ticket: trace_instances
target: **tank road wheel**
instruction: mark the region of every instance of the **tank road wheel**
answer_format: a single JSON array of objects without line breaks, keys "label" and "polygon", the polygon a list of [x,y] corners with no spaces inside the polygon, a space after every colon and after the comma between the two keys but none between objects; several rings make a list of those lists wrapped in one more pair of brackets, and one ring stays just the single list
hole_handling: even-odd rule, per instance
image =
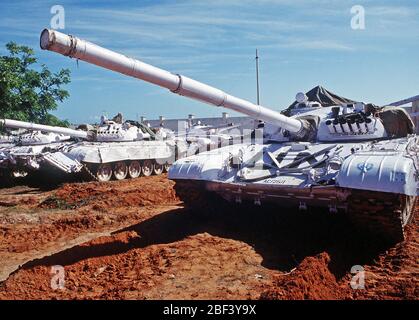
[{"label": "tank road wheel", "polygon": [[164,172],[168,172],[171,165],[172,164],[166,163],[164,165]]},{"label": "tank road wheel", "polygon": [[142,168],[141,169],[141,165],[139,161],[131,161],[130,165],[129,163],[128,171],[129,177],[134,179],[140,176]]},{"label": "tank road wheel", "polygon": [[97,169],[96,176],[99,182],[105,182],[110,180],[112,176],[112,168],[111,164],[107,163],[103,163],[105,164],[100,164]]},{"label": "tank road wheel", "polygon": [[121,162],[117,162],[114,166],[114,177],[118,180],[124,180],[127,176],[128,172],[128,168],[125,162],[123,161],[119,161]]},{"label": "tank road wheel", "polygon": [[142,172],[144,176],[150,176],[153,172],[153,162],[150,160],[145,160],[142,165]]},{"label": "tank road wheel", "polygon": [[154,162],[153,168],[153,172],[155,175],[159,175],[163,173],[164,169],[164,165],[163,164],[159,164],[156,160],[156,162]]}]

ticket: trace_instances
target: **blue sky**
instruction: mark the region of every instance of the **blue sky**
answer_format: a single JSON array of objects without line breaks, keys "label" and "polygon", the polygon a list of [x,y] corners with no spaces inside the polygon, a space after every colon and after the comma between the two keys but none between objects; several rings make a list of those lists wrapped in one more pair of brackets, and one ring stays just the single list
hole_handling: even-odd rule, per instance
[{"label": "blue sky", "polygon": [[[65,33],[69,33],[176,73],[180,73],[220,88],[227,92],[252,101],[256,100],[254,53],[259,48],[260,59],[261,104],[280,111],[290,104],[298,91],[306,91],[319,84],[341,95],[360,101],[382,104],[419,94],[419,2],[415,0],[394,1],[304,0],[259,0],[111,1],[10,1],[0,0],[0,55],[5,53],[4,44],[11,40],[34,47],[41,63],[56,71],[63,66],[72,70],[72,83],[68,87],[71,97],[59,106],[55,114],[74,122],[94,122],[104,111],[110,116],[119,112],[132,119],[142,115],[150,119],[163,115],[167,118],[185,117],[189,112],[199,116],[219,116],[223,110],[171,94],[166,90],[81,62],[77,65],[75,61],[56,54],[39,49],[39,34],[44,27],[49,27],[52,16],[50,10],[53,5],[59,4],[65,7]],[[364,6],[366,15],[366,29],[354,31],[351,27],[351,7],[358,4]]]}]

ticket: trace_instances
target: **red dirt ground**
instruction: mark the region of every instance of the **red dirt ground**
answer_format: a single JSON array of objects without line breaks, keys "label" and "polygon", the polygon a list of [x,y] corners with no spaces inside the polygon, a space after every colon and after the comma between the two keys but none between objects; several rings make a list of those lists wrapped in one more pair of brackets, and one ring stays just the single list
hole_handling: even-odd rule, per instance
[{"label": "red dirt ground", "polygon": [[[5,280],[0,285],[0,299],[418,299],[418,262],[419,253],[417,220],[409,227],[407,241],[396,245],[386,245],[364,234],[360,234],[345,220],[325,214],[305,214],[247,207],[236,207],[221,203],[214,209],[189,210],[182,207],[173,190],[173,183],[162,176],[105,183],[69,183],[52,190],[23,186],[0,189],[0,274]],[[365,289],[354,290],[349,286],[353,275],[349,272],[354,264],[365,267]],[[65,272],[65,289],[51,289],[51,267],[55,265],[63,265]]]}]

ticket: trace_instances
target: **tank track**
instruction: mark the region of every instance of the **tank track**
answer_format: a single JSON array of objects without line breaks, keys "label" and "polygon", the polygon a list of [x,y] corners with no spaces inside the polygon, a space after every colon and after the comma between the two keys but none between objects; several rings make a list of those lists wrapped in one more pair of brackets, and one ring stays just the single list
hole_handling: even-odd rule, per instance
[{"label": "tank track", "polygon": [[405,240],[405,227],[413,220],[417,197],[388,193],[374,192],[362,190],[351,190],[351,194],[348,199],[348,210],[347,214],[350,220],[359,228],[370,232],[391,242],[399,242]]},{"label": "tank track", "polygon": [[[347,205],[348,209],[345,215],[349,221],[353,223],[358,230],[368,233],[379,239],[393,243],[405,240],[405,226],[413,220],[417,197],[411,197],[397,194],[376,192],[352,189],[351,194],[347,199]],[[223,201],[220,196],[212,192],[206,190],[204,184],[199,181],[185,181],[177,180],[175,186],[175,191],[178,196],[184,203],[185,207],[198,208],[200,212],[207,208],[216,207],[219,203]]]},{"label": "tank track", "polygon": [[83,169],[88,177],[94,181],[99,181],[95,174],[89,169],[87,165],[83,163]]}]

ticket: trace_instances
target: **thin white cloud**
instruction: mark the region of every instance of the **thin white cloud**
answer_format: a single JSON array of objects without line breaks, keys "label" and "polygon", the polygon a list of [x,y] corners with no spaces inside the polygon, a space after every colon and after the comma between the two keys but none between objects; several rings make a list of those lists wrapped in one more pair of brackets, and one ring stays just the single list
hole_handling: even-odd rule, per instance
[{"label": "thin white cloud", "polygon": [[370,16],[390,18],[397,19],[411,17],[417,17],[418,12],[416,8],[412,8],[404,6],[373,6],[369,7],[370,6],[366,7],[366,15]]},{"label": "thin white cloud", "polygon": [[302,40],[300,41],[295,41],[285,44],[281,45],[281,46],[289,48],[304,49],[323,50],[346,51],[350,51],[352,52],[356,50],[355,48],[335,41],[325,40]]},{"label": "thin white cloud", "polygon": [[167,12],[167,10],[153,10],[152,12],[142,9],[137,9],[126,11],[122,10],[100,9],[86,9],[83,13],[95,16],[100,16],[105,19],[111,16],[113,20],[120,21],[140,23],[147,23],[158,24],[163,28],[167,25],[177,24],[182,25],[200,25],[223,26],[233,26],[242,27],[251,26],[268,27],[272,29],[283,29],[287,30],[304,29],[310,26],[307,22],[301,21],[284,21],[277,19],[268,18],[265,16],[246,13],[245,15],[238,13],[231,17],[227,12],[224,16],[219,16],[208,15],[208,10],[201,10],[196,11],[196,8],[192,7],[187,10],[178,10],[174,12]]}]

